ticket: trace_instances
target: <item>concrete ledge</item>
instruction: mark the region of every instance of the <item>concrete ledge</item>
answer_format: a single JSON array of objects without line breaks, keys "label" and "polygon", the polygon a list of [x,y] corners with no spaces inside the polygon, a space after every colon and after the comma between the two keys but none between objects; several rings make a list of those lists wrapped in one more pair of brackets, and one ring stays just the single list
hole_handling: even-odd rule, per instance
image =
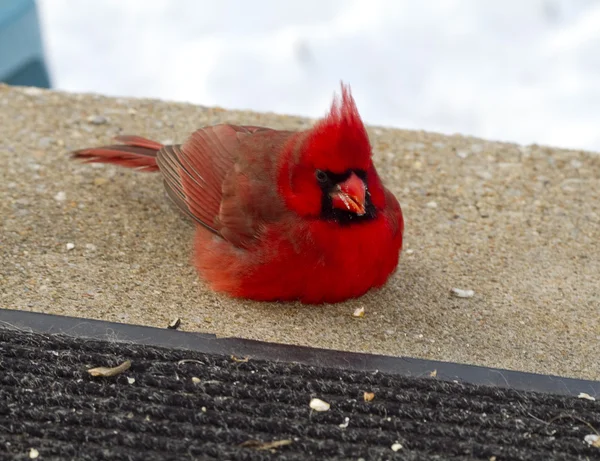
[{"label": "concrete ledge", "polygon": [[[189,263],[192,229],[169,205],[158,177],[108,166],[81,165],[68,160],[67,151],[106,142],[119,132],[135,133],[160,140],[182,141],[195,127],[222,122],[245,123],[295,129],[307,127],[311,122],[299,118],[208,108],[157,101],[107,98],[0,85],[0,303],[0,307],[162,327],[179,316],[184,330],[333,349],[406,356],[600,380],[599,342],[600,330],[600,154],[497,143],[473,138],[378,128],[370,129],[376,160],[383,179],[399,197],[406,216],[406,245],[398,272],[385,288],[348,303],[318,307],[236,301],[207,291]],[[451,287],[475,290],[475,297],[462,299],[451,296]],[[355,320],[351,312],[364,305],[367,316]]]}]

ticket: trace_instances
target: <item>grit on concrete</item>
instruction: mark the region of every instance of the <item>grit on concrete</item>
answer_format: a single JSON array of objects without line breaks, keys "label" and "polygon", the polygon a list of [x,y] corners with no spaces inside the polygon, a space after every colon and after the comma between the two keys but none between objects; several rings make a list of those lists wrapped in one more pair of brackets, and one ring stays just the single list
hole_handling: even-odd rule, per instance
[{"label": "grit on concrete", "polygon": [[[287,116],[241,112],[156,101],[120,99],[0,86],[0,224],[0,307],[164,327],[175,317],[182,318],[182,329],[311,346],[427,358],[594,379],[600,379],[600,155],[593,153],[497,143],[468,137],[378,128],[370,128],[376,162],[383,179],[401,201],[406,221],[405,247],[398,270],[384,288],[347,303],[310,307],[294,303],[260,303],[236,300],[208,291],[190,264],[193,229],[172,207],[165,196],[159,176],[110,166],[82,164],[69,160],[68,151],[107,143],[118,133],[140,134],[160,141],[181,141],[198,126],[223,122],[255,124],[292,129],[308,128],[312,121]],[[476,291],[472,298],[454,298],[449,291],[454,287]],[[366,317],[354,318],[352,312],[362,305]]]}]

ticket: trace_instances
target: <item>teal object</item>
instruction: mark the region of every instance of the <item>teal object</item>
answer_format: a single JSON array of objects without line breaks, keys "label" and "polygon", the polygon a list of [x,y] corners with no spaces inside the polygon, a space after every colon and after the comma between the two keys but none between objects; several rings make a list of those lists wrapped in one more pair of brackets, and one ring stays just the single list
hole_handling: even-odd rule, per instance
[{"label": "teal object", "polygon": [[37,6],[34,0],[0,0],[0,81],[11,85],[32,86],[50,88],[51,84],[46,65],[40,30]]}]

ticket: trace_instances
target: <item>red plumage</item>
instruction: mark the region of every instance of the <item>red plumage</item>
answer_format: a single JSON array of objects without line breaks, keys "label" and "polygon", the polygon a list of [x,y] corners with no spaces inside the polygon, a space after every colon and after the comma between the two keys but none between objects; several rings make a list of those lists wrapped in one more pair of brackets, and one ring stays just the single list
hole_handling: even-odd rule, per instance
[{"label": "red plumage", "polygon": [[122,144],[76,151],[73,156],[91,162],[111,163],[147,171],[160,171],[168,194],[179,208],[198,223],[193,260],[198,271],[214,290],[227,293],[232,296],[264,301],[298,300],[310,304],[341,301],[362,295],[372,288],[382,286],[397,266],[402,245],[404,222],[400,205],[392,193],[384,187],[372,162],[372,152],[367,133],[349,89],[343,86],[341,100],[335,100],[328,116],[306,131],[294,132],[251,126],[219,125],[198,129],[184,144],[167,146],[136,136],[121,136],[116,139]]}]

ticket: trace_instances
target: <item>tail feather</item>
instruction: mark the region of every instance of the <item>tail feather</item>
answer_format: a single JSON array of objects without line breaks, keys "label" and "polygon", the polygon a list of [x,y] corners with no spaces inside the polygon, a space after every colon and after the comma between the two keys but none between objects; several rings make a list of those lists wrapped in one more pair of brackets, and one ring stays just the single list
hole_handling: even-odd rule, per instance
[{"label": "tail feather", "polygon": [[143,147],[157,151],[161,149],[163,145],[157,142],[149,140],[145,138],[139,136],[131,135],[120,135],[115,137],[115,140],[129,146],[139,147]]},{"label": "tail feather", "polygon": [[119,144],[83,149],[72,152],[73,158],[80,159],[87,163],[106,163],[119,165],[124,167],[137,169],[141,171],[151,172],[159,170],[156,160],[157,153],[164,145],[138,136],[122,135],[114,139],[124,144]]}]

